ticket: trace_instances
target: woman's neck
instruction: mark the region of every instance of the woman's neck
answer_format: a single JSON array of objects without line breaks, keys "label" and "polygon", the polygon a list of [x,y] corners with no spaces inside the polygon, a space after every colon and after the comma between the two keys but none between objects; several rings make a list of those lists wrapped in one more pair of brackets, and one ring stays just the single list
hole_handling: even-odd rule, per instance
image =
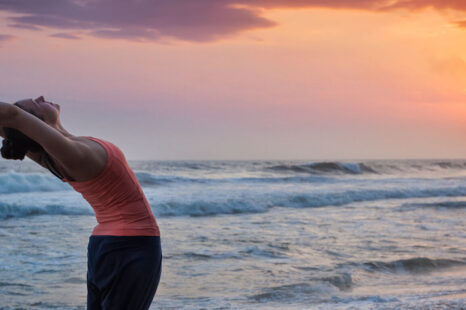
[{"label": "woman's neck", "polygon": [[66,137],[71,138],[75,138],[75,136],[70,133],[62,126],[60,122],[58,122],[51,126],[54,128]]}]

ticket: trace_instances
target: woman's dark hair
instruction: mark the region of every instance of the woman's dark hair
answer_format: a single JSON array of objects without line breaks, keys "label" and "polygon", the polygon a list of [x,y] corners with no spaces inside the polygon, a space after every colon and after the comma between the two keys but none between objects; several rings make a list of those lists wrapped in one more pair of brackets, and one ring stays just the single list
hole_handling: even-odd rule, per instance
[{"label": "woman's dark hair", "polygon": [[[5,134],[4,140],[2,141],[1,156],[6,159],[23,160],[25,156],[28,151],[35,152],[44,151],[40,144],[39,144],[19,131],[13,128],[4,127],[3,129]],[[37,117],[43,121],[43,118],[29,111],[20,105],[15,103],[16,106]]]}]

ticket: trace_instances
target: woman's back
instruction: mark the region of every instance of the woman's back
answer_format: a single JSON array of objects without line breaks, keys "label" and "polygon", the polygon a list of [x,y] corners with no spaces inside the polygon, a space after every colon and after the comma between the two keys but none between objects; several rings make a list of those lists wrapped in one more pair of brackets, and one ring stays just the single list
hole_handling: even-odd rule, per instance
[{"label": "woman's back", "polygon": [[93,235],[134,236],[160,236],[160,232],[156,221],[149,204],[134,173],[130,168],[122,151],[115,145],[107,141],[91,137],[85,137],[98,143],[104,147],[107,153],[107,161],[104,169],[94,178],[88,181],[78,182],[68,181],[62,178],[62,181],[67,182],[89,202],[95,212],[98,224],[94,229]]}]

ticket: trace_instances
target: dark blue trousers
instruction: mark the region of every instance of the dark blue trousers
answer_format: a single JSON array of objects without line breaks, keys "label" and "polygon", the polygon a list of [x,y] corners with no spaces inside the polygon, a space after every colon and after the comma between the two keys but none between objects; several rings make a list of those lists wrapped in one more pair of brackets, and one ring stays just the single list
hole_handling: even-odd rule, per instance
[{"label": "dark blue trousers", "polygon": [[158,287],[161,273],[162,255],[160,237],[150,236],[91,236],[88,245],[88,261],[87,284],[88,291],[87,300],[87,310],[148,310]]}]

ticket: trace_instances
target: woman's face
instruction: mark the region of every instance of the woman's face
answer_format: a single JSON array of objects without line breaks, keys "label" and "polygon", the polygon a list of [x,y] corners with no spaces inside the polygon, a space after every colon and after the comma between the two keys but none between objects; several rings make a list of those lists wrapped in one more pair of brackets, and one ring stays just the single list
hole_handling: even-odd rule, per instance
[{"label": "woman's face", "polygon": [[30,113],[40,117],[47,123],[52,125],[57,123],[59,118],[60,110],[60,106],[51,102],[45,100],[43,96],[41,96],[35,99],[27,99],[21,100],[15,103],[17,105],[23,108]]}]

